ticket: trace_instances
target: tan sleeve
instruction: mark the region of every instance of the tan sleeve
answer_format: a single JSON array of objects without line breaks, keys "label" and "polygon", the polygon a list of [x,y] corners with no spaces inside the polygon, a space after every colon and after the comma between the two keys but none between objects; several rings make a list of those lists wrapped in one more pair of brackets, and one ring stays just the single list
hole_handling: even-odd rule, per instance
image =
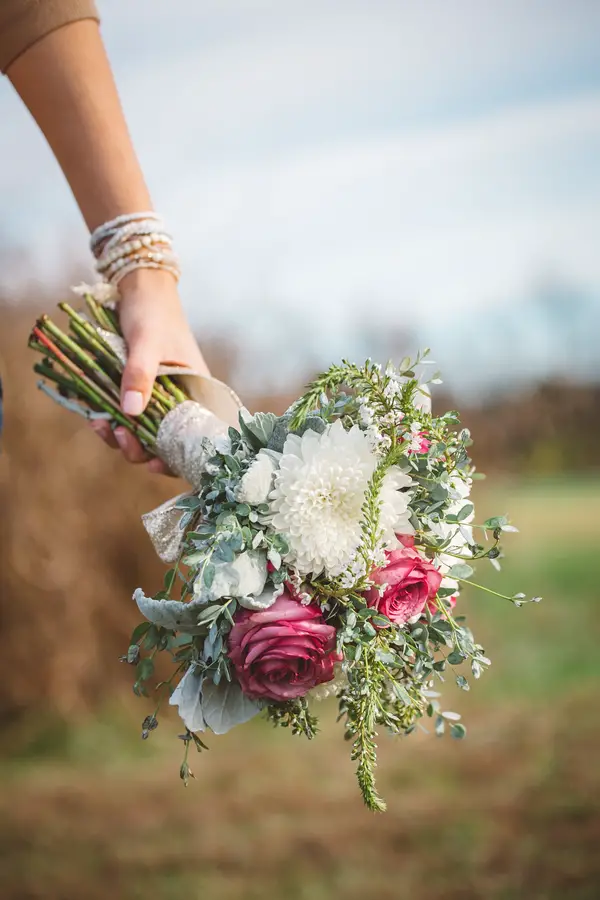
[{"label": "tan sleeve", "polygon": [[69,23],[83,19],[100,20],[94,0],[0,0],[0,71],[5,73],[10,64],[32,45],[49,33]]}]

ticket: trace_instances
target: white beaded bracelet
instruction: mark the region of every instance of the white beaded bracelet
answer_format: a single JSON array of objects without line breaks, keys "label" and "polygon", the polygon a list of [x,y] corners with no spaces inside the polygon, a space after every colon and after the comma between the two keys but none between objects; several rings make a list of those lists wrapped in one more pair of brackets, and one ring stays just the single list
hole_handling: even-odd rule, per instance
[{"label": "white beaded bracelet", "polygon": [[179,260],[172,250],[172,239],[159,216],[151,211],[122,215],[98,227],[91,236],[90,245],[97,261],[96,268],[105,281],[115,285],[127,274],[139,268],[152,268],[166,270],[178,281],[180,274]]},{"label": "white beaded bracelet", "polygon": [[152,211],[127,214],[123,214],[101,225],[94,230],[90,238],[90,244],[92,252],[96,255],[96,247],[121,227],[144,220],[151,220],[161,222],[160,217]]}]

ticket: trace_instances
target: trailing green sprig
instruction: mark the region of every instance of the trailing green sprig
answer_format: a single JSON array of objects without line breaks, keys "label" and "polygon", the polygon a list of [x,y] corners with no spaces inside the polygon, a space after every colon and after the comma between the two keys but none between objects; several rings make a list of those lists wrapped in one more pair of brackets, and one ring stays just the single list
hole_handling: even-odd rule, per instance
[{"label": "trailing green sprig", "polygon": [[290,728],[293,735],[302,735],[310,740],[316,736],[319,730],[318,725],[318,718],[310,713],[306,698],[302,697],[297,699],[276,704],[270,704],[267,709],[267,718],[276,727]]},{"label": "trailing green sprig", "polygon": [[374,659],[372,650],[368,649],[349,671],[349,683],[340,700],[340,714],[345,717],[346,737],[353,742],[351,757],[357,764],[357,780],[366,806],[372,811],[381,812],[386,810],[386,803],[379,795],[376,788],[375,770],[377,766],[376,724],[379,705],[379,697],[383,685],[377,668],[373,665]]}]

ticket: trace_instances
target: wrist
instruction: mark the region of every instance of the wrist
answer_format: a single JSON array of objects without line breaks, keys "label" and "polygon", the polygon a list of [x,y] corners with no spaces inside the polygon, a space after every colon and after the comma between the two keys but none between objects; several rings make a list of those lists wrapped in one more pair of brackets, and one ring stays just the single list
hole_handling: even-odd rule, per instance
[{"label": "wrist", "polygon": [[138,268],[129,273],[122,278],[118,286],[121,304],[125,303],[129,304],[134,303],[137,299],[146,297],[150,294],[154,296],[159,295],[161,300],[167,300],[179,302],[179,297],[176,278],[168,271],[160,269]]}]

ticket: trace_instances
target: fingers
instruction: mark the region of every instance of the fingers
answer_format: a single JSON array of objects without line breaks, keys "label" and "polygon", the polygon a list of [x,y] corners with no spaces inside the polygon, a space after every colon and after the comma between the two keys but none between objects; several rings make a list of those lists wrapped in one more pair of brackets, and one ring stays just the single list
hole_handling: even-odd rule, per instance
[{"label": "fingers", "polygon": [[118,449],[118,444],[109,422],[101,420],[95,420],[90,422],[90,425],[92,429],[107,445],[113,449]]},{"label": "fingers", "polygon": [[137,464],[147,462],[150,458],[136,437],[123,427],[117,427],[113,433],[119,448],[128,462]]},{"label": "fingers", "polygon": [[124,412],[132,416],[139,416],[144,410],[150,398],[153,386],[158,370],[161,352],[156,333],[141,329],[133,329],[133,334],[129,335],[128,345],[128,360],[123,374],[121,388],[121,405]]},{"label": "fingers", "polygon": [[[113,431],[109,423],[102,421],[95,421],[90,423],[93,431],[112,449],[117,449],[121,450],[125,458],[132,463],[142,463],[147,462],[150,458],[136,437],[123,427],[118,427]],[[152,471],[163,471],[157,467],[150,470]]]},{"label": "fingers", "polygon": [[147,463],[148,470],[153,474],[163,475],[174,477],[173,473],[167,467],[163,461],[156,457],[151,459],[138,440],[125,428],[119,427],[113,431],[108,421],[95,420],[90,423],[92,430],[112,449],[120,449],[128,462],[136,464]]},{"label": "fingers", "polygon": [[171,477],[175,477],[171,471],[169,470],[164,462],[158,458],[153,458],[148,462],[147,467],[151,473],[156,474],[166,475]]}]

